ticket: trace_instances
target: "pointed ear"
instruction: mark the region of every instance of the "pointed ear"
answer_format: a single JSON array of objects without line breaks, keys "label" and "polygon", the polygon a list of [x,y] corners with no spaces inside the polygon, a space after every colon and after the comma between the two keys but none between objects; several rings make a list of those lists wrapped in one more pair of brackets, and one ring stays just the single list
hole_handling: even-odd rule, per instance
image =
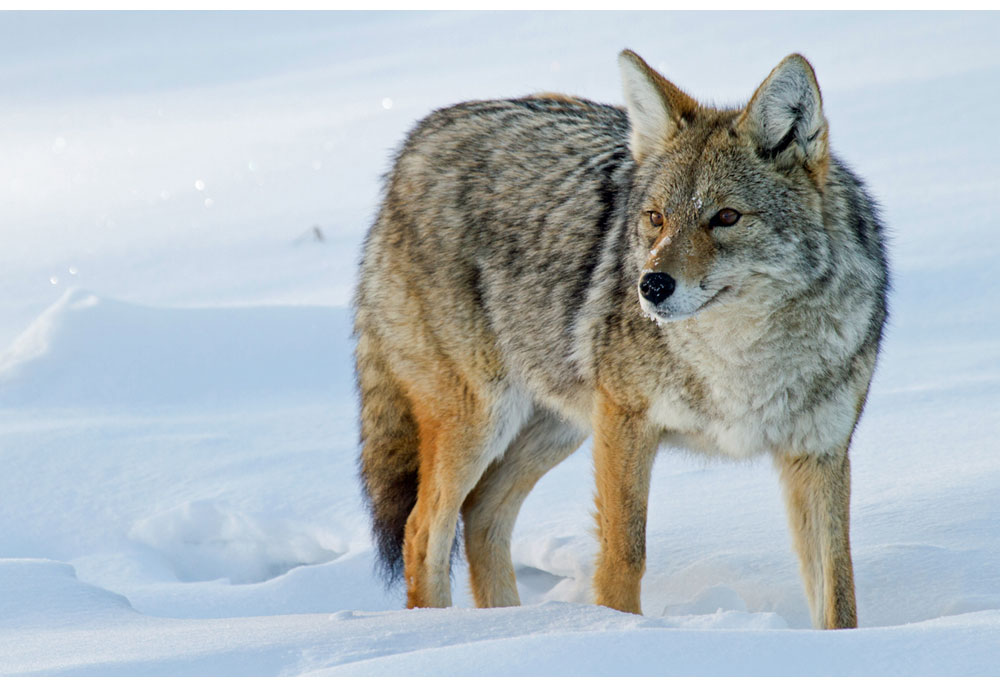
[{"label": "pointed ear", "polygon": [[827,122],[822,111],[822,99],[814,71],[808,61],[798,53],[785,58],[771,73],[757,90],[740,117],[739,126],[755,140],[762,155],[774,160],[780,167],[804,166],[820,187],[822,187],[829,163]]},{"label": "pointed ear", "polygon": [[639,162],[650,155],[662,152],[665,143],[681,128],[693,118],[698,108],[697,102],[692,99],[650,67],[643,59],[629,49],[619,54],[619,61],[627,110],[630,123],[630,150],[634,159]]}]

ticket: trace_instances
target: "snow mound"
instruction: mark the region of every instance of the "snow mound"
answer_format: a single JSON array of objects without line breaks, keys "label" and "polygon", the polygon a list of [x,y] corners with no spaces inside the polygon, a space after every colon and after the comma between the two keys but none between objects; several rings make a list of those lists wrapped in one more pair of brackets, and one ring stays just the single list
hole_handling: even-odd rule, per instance
[{"label": "snow mound", "polygon": [[[597,612],[586,618],[580,608],[546,608],[546,612],[563,623],[560,627],[536,628],[519,635],[500,631],[469,633],[463,641],[437,642],[438,646],[365,658],[308,673],[326,676],[800,676],[831,675],[982,675],[995,673],[995,631],[1000,621],[1000,611],[990,611],[889,629],[866,629],[847,632],[797,631],[748,628],[703,627],[650,620],[631,626],[626,618],[597,618]],[[524,621],[530,619],[529,609],[515,609]],[[492,624],[498,629],[500,617],[495,617]]]},{"label": "snow mound", "polygon": [[0,408],[33,405],[68,407],[82,404],[117,407],[243,401],[257,398],[330,396],[350,382],[349,314],[345,308],[266,306],[221,308],[152,308],[109,299],[81,289],[70,289],[0,355]]},{"label": "snow mound", "polygon": [[130,538],[160,552],[180,581],[186,582],[226,579],[235,584],[257,583],[277,577],[296,567],[333,561],[342,554],[334,548],[341,545],[318,527],[286,520],[262,519],[211,501],[192,501],[137,522],[130,532]]},{"label": "snow mound", "polygon": [[86,626],[124,617],[138,617],[125,597],[78,580],[73,566],[56,561],[36,559],[0,559],[0,629],[23,630],[29,628],[49,628]]}]

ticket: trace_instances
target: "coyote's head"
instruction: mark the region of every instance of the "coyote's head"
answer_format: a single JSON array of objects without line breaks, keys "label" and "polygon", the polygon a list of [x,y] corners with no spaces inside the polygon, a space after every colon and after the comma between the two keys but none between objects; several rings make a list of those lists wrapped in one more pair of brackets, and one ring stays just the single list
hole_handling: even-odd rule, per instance
[{"label": "coyote's head", "polygon": [[631,130],[630,151],[638,165],[628,209],[640,275],[636,286],[643,311],[661,321],[676,320],[698,315],[709,308],[749,297],[763,299],[800,292],[822,277],[829,265],[830,251],[823,224],[822,197],[830,163],[827,122],[823,114],[820,91],[811,65],[800,55],[789,55],[773,70],[742,110],[721,110],[701,105],[659,74],[633,52],[625,50],[619,57]]}]

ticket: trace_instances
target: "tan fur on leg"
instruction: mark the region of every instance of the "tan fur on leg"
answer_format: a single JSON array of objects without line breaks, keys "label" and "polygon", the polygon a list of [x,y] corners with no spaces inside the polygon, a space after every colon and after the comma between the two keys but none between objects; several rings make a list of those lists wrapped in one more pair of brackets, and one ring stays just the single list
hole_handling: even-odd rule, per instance
[{"label": "tan fur on leg", "polygon": [[801,562],[801,568],[814,625],[826,629],[857,627],[857,616],[849,535],[850,463],[845,450],[836,455],[779,457],[778,462],[786,498],[790,527]]},{"label": "tan fur on leg", "polygon": [[510,538],[518,512],[524,500],[537,481],[549,470],[563,460],[581,444],[585,435],[548,411],[538,410],[528,422],[502,458],[489,467],[463,505],[464,531],[467,557],[469,562],[471,588],[478,607],[514,606],[520,603],[510,551]]},{"label": "tan fur on leg", "polygon": [[450,557],[461,504],[480,477],[488,461],[482,456],[485,437],[486,418],[474,395],[459,388],[450,395],[441,394],[431,403],[414,403],[414,413],[419,428],[420,448],[420,464],[417,502],[407,522],[404,544],[404,570],[407,586],[407,607],[445,607],[451,604],[450,577]]},{"label": "tan fur on leg", "polygon": [[645,530],[651,468],[657,444],[658,433],[649,426],[644,413],[622,407],[608,396],[600,392],[595,413],[594,456],[597,493],[595,500],[600,549],[594,580],[596,603],[623,611],[640,614],[640,582],[645,569]]}]

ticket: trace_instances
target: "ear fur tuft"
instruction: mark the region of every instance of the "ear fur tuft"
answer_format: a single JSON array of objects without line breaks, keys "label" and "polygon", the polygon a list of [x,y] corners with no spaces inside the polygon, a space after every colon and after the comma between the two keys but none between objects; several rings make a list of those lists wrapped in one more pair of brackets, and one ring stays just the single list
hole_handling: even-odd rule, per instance
[{"label": "ear fur tuft", "polygon": [[790,167],[797,164],[804,166],[817,183],[822,187],[829,163],[827,122],[823,114],[821,93],[812,67],[804,57],[798,54],[791,54],[774,69],[757,90],[740,117],[740,124],[756,141],[761,154],[774,160],[780,166]]},{"label": "ear fur tuft", "polygon": [[631,50],[623,50],[619,56],[619,64],[622,77],[624,95],[630,123],[630,151],[637,162],[662,151],[666,142],[695,115],[698,109],[698,103],[652,69],[644,60]]}]

